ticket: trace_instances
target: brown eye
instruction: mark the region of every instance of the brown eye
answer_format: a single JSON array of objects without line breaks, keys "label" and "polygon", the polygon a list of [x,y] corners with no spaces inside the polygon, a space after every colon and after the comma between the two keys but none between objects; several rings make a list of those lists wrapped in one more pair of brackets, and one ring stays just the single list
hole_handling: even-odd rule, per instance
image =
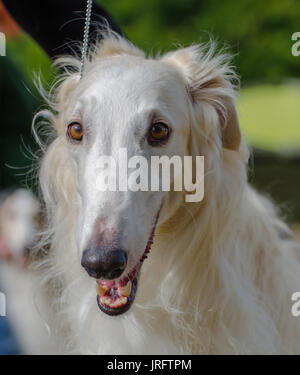
[{"label": "brown eye", "polygon": [[163,142],[167,140],[169,136],[170,132],[170,131],[167,125],[163,123],[159,122],[152,125],[151,126],[149,130],[148,138],[148,142],[153,145],[154,144]]},{"label": "brown eye", "polygon": [[72,141],[79,142],[82,140],[83,136],[83,129],[81,124],[77,122],[73,122],[68,126],[67,133],[69,137]]}]

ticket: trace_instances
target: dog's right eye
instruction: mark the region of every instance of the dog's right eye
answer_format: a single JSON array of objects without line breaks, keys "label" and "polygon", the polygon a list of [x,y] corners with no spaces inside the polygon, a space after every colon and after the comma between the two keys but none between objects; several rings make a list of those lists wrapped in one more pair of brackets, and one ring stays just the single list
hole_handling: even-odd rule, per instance
[{"label": "dog's right eye", "polygon": [[81,142],[81,141],[83,137],[83,130],[82,125],[78,122],[74,122],[70,124],[69,123],[67,130],[67,134],[70,140],[74,142]]},{"label": "dog's right eye", "polygon": [[148,135],[148,143],[153,146],[157,144],[165,142],[169,137],[170,133],[169,127],[165,124],[161,122],[157,122],[157,123],[152,124],[149,130]]}]

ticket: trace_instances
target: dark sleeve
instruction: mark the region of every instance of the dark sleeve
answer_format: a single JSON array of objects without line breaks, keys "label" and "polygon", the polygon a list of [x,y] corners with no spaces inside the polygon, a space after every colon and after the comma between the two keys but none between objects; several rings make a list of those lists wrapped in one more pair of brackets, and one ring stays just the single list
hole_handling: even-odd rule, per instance
[{"label": "dark sleeve", "polygon": [[[68,44],[71,41],[82,41],[85,20],[86,0],[14,0],[2,0],[11,15],[24,31],[31,35],[33,39],[37,42],[52,59],[63,54],[72,54],[72,50]],[[91,36],[97,34],[97,24],[102,23],[104,18],[110,27],[110,28],[121,35],[123,35],[122,31],[112,18],[110,14],[100,6],[93,1],[92,16],[92,20],[90,28]]]}]

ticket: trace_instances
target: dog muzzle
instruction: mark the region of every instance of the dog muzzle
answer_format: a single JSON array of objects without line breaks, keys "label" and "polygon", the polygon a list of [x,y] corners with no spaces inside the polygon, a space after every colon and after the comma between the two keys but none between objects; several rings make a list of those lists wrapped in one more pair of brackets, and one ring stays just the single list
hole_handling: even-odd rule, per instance
[{"label": "dog muzzle", "polygon": [[97,292],[97,302],[100,309],[105,313],[111,316],[119,315],[124,313],[129,310],[135,298],[137,290],[139,275],[143,262],[147,257],[153,243],[154,236],[157,223],[159,216],[160,210],[159,210],[144,252],[141,258],[132,270],[125,276],[117,280],[97,280],[96,290]]}]

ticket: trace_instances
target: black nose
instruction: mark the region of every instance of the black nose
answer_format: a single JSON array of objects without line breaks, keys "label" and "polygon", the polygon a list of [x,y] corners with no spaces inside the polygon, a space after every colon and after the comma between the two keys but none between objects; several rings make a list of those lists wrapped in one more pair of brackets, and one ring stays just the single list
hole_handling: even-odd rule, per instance
[{"label": "black nose", "polygon": [[97,247],[92,247],[84,251],[82,257],[81,264],[85,269],[91,277],[93,277],[97,279],[101,278],[106,279],[115,279],[119,277],[122,273],[126,267],[127,261],[127,257],[126,252],[121,249],[114,250],[110,250],[104,249]]}]

